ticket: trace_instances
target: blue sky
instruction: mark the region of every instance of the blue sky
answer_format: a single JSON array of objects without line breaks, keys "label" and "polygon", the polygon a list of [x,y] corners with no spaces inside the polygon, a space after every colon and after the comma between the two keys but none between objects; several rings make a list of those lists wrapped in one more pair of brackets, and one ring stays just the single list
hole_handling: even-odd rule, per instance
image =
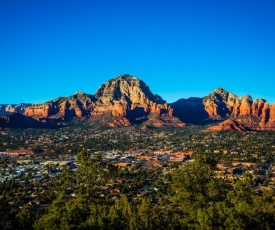
[{"label": "blue sky", "polygon": [[1,82],[0,103],[12,103],[29,102],[40,103],[62,96],[68,96],[80,91],[93,94],[101,84],[110,79],[125,73],[139,77],[149,85],[153,93],[159,94],[169,102],[192,96],[204,96],[218,87],[222,87],[240,96],[250,94],[255,99],[259,97],[267,99],[271,103],[275,103],[275,0],[209,0],[205,1],[193,0],[160,0],[156,1],[96,0],[89,1],[75,0],[46,0],[0,0],[0,78]]}]

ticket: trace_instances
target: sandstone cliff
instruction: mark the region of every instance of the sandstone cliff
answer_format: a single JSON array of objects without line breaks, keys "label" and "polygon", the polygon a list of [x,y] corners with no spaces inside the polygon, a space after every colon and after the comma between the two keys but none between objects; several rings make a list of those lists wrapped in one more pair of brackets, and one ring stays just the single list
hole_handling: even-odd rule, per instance
[{"label": "sandstone cliff", "polygon": [[260,124],[262,129],[271,130],[275,131],[275,102],[272,106],[268,107],[267,108],[267,104],[265,108],[264,106],[263,113],[264,115],[262,116],[262,120]]},{"label": "sandstone cliff", "polygon": [[204,107],[207,112],[208,113],[210,118],[224,118],[228,117],[232,115],[236,116],[243,115],[250,115],[252,111],[252,104],[253,102],[251,96],[249,95],[242,97],[238,97],[237,95],[228,92],[222,88],[218,88],[212,93],[204,97],[203,100]]},{"label": "sandstone cliff", "polygon": [[86,116],[90,116],[91,112],[94,107],[95,98],[91,95],[86,94],[82,92],[77,92],[76,94],[69,97],[63,97],[41,104],[34,105],[25,109],[24,115],[33,117],[37,119],[37,120],[45,118],[57,119],[61,120],[68,121],[75,117],[81,118]]}]

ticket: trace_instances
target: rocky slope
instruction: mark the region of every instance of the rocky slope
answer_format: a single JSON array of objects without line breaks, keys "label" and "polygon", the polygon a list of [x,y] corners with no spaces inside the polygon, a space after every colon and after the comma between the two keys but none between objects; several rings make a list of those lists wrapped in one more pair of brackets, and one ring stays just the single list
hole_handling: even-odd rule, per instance
[{"label": "rocky slope", "polygon": [[135,77],[128,75],[122,75],[107,82],[99,87],[94,96],[80,92],[70,97],[61,98],[42,104],[32,106],[27,108],[24,114],[35,118],[41,121],[48,122],[48,120],[59,122],[69,122],[76,118],[84,120],[93,124],[106,125],[111,127],[124,126],[129,126],[135,124],[141,124],[147,121],[152,126],[185,126],[179,119],[173,117],[173,110],[160,96],[152,94],[148,86],[142,81]]},{"label": "rocky slope", "polygon": [[212,126],[206,129],[205,132],[213,132],[230,131],[239,131],[237,132],[245,131],[249,130],[249,129],[245,127],[239,122],[234,120],[228,119],[215,126]]},{"label": "rocky slope", "polygon": [[213,92],[203,98],[190,99],[182,99],[170,105],[174,108],[174,114],[179,117],[182,121],[189,122],[193,120],[196,121],[192,123],[200,124],[214,120],[224,120],[228,118],[234,119],[248,127],[252,129],[269,130],[275,130],[275,104],[271,106],[263,99],[258,99],[254,101],[250,95],[239,97],[236,95],[227,91],[222,88],[218,88]]}]

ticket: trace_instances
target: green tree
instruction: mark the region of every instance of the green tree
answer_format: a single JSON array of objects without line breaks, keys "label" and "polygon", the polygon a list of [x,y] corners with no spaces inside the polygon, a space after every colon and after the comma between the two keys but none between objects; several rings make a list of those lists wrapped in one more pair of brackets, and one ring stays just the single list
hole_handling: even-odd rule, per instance
[{"label": "green tree", "polygon": [[172,182],[170,192],[172,196],[173,203],[182,211],[182,216],[184,216],[181,221],[183,226],[193,227],[197,227],[198,216],[205,222],[206,218],[203,214],[204,210],[218,202],[223,201],[226,196],[228,185],[222,179],[214,178],[214,171],[216,163],[213,159],[206,155],[197,155],[194,162],[185,165],[183,169],[179,169],[172,174]]},{"label": "green tree", "polygon": [[22,208],[21,212],[19,214],[18,219],[20,224],[20,228],[23,229],[33,229],[33,227],[32,227],[36,219],[36,211],[34,207],[28,204],[25,204]]},{"label": "green tree", "polygon": [[85,194],[89,194],[89,195],[93,196],[97,195],[97,192],[99,192],[99,186],[104,185],[107,179],[107,171],[104,167],[101,156],[97,156],[92,158],[89,155],[86,151],[83,151],[79,153],[78,152],[77,159],[80,164],[79,169],[77,172],[78,188],[78,192]]},{"label": "green tree", "polygon": [[45,214],[34,224],[34,228],[37,229],[51,230],[54,229],[62,229],[61,226],[63,220],[66,215],[66,208],[65,203],[66,205],[66,200],[64,194],[60,194],[52,203],[47,210],[46,214]]},{"label": "green tree", "polygon": [[2,197],[1,199],[0,197],[0,229],[6,230],[11,229],[15,229],[16,224],[15,217],[12,212],[10,207],[7,201]]}]

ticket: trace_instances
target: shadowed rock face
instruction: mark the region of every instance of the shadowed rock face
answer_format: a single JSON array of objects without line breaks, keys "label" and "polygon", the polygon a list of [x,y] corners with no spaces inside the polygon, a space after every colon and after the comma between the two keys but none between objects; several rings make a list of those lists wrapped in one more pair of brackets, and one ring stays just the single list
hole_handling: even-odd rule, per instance
[{"label": "shadowed rock face", "polygon": [[4,127],[15,128],[38,128],[55,127],[50,124],[46,124],[42,122],[38,121],[31,117],[28,117],[18,113],[14,113],[6,116],[1,116],[0,119],[0,128],[6,128]]},{"label": "shadowed rock face", "polygon": [[179,118],[183,121],[188,123],[197,124],[201,124],[209,118],[209,115],[205,109],[203,104],[203,100],[202,98],[190,97],[192,98],[185,99],[181,99],[171,104],[170,104],[173,109],[174,110],[173,115]]},{"label": "shadowed rock face", "polygon": [[[122,126],[129,126],[135,124],[140,124],[148,120],[151,115],[161,116],[171,117],[171,122],[166,122],[167,119],[162,120],[162,126],[183,126],[183,123],[176,118],[172,116],[173,110],[160,96],[153,94],[145,83],[137,78],[129,75],[122,75],[107,82],[99,87],[94,96],[80,92],[70,97],[57,99],[43,104],[37,105],[27,108],[24,114],[39,119],[47,118],[61,120],[67,122],[72,120],[75,118],[83,119],[92,123],[96,123],[113,127]],[[160,120],[156,123],[160,126]]]}]

